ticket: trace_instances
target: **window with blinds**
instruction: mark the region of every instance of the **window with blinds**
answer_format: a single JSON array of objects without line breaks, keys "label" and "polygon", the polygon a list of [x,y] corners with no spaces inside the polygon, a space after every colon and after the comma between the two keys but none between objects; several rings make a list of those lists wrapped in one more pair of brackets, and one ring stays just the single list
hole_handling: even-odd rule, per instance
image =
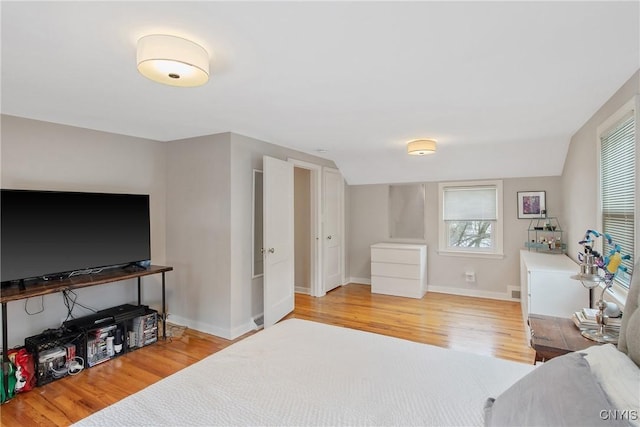
[{"label": "window with blinds", "polygon": [[440,184],[441,217],[440,250],[458,252],[473,252],[494,254],[502,252],[501,232],[502,228],[499,212],[501,204],[501,185],[486,183],[476,185],[464,184]]},{"label": "window with blinds", "polygon": [[[601,196],[602,218],[602,230],[612,237],[614,244],[620,245],[621,253],[630,255],[631,259],[623,261],[623,265],[628,269],[626,273],[619,271],[615,279],[622,285],[628,288],[630,281],[630,275],[633,266],[635,233],[634,226],[635,200],[635,165],[636,161],[635,148],[635,117],[632,110],[619,122],[600,136],[601,148]],[[604,254],[608,254],[609,247]]]}]

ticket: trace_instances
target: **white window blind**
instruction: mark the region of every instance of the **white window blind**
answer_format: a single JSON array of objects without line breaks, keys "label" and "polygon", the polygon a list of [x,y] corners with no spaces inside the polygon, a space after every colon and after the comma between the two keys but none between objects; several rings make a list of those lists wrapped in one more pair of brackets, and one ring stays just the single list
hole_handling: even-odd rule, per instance
[{"label": "white window blind", "polygon": [[497,218],[497,195],[495,187],[459,187],[445,189],[444,194],[443,219],[446,221],[470,221],[474,220],[487,221],[495,221]]},{"label": "white window blind", "polygon": [[[620,245],[622,254],[627,254],[631,256],[631,260],[625,260],[623,264],[631,274],[634,257],[635,171],[635,120],[633,111],[601,136],[601,183],[603,231],[611,236],[615,244]],[[623,285],[629,286],[627,275],[619,275]],[[606,249],[604,255],[608,254]]]}]

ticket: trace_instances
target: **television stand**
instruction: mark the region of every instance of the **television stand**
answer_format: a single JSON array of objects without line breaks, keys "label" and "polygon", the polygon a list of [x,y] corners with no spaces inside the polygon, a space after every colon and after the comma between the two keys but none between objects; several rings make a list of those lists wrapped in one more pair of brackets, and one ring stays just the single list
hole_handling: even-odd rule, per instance
[{"label": "television stand", "polygon": [[[25,287],[24,280],[16,287],[3,288],[0,294],[0,300],[2,311],[2,345],[3,353],[2,358],[3,368],[9,363],[8,356],[8,334],[7,303],[34,297],[47,295],[69,290],[77,289],[137,278],[138,305],[141,305],[141,277],[151,275],[162,274],[162,308],[161,317],[163,324],[162,337],[166,340],[166,310],[165,287],[165,273],[173,270],[173,267],[152,265],[145,269],[137,271],[128,271],[124,269],[108,269],[99,273],[75,276],[53,281],[40,281],[32,283]],[[2,386],[4,390],[8,391],[8,369],[3,369],[3,377]]]}]

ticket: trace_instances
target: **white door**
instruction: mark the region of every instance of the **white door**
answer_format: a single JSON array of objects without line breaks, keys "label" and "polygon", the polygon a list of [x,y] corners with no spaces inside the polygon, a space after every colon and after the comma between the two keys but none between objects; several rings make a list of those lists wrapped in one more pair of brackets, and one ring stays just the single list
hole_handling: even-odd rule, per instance
[{"label": "white door", "polygon": [[327,292],[342,284],[343,266],[343,179],[340,173],[337,169],[329,168],[323,168],[323,272],[323,277],[324,291]]},{"label": "white door", "polygon": [[264,291],[264,328],[270,327],[280,320],[294,309],[294,185],[293,164],[270,157],[263,156],[263,220],[264,270],[263,283]]}]

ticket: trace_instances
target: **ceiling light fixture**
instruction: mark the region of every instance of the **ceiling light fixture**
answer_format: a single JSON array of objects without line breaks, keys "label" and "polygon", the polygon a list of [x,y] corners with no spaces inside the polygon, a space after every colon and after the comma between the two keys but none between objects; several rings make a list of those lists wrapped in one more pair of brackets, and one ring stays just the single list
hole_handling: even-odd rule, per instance
[{"label": "ceiling light fixture", "polygon": [[436,140],[432,139],[419,139],[411,141],[407,145],[407,150],[408,154],[413,155],[420,155],[420,156],[434,153],[436,150]]},{"label": "ceiling light fixture", "polygon": [[209,57],[207,51],[199,45],[189,40],[180,37],[167,35],[148,35],[139,39],[137,45],[137,69],[144,76],[156,82],[173,86],[186,87],[200,86],[206,83],[209,77]]}]

